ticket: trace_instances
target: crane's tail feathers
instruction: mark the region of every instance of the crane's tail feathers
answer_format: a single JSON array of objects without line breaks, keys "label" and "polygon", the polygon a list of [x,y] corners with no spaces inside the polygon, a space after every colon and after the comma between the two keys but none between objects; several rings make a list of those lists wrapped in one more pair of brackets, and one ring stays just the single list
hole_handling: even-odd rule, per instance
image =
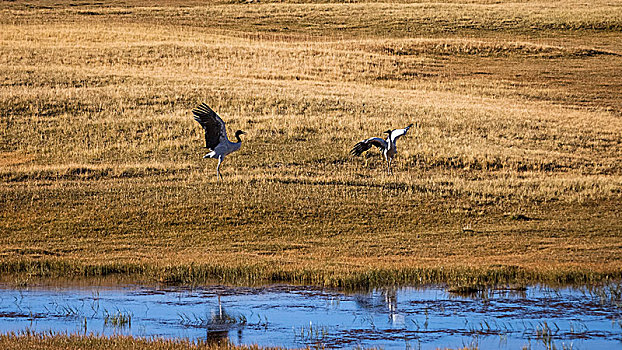
[{"label": "crane's tail feathers", "polygon": [[362,141],[360,142],[358,142],[352,149],[350,153],[355,156],[359,156],[364,152],[368,150],[371,146],[371,145]]}]

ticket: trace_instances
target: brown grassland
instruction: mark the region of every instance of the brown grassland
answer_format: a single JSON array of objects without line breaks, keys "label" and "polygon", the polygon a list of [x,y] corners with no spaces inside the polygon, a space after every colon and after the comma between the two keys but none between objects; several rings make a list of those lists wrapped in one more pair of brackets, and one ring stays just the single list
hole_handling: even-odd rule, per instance
[{"label": "brown grassland", "polygon": [[192,342],[185,340],[145,339],[134,337],[120,336],[110,337],[49,334],[40,334],[28,332],[18,334],[14,333],[4,334],[0,334],[0,345],[4,349],[10,349],[19,350],[23,349],[34,350],[40,349],[85,350],[95,349],[100,350],[132,350],[137,349],[160,350],[194,350],[198,349],[211,350],[266,350],[270,349],[279,350],[285,348],[263,348],[256,346],[236,346],[226,342],[221,343],[200,341],[196,342]]},{"label": "brown grassland", "polygon": [[[41,279],[118,276],[136,281],[183,283],[239,283],[286,282],[352,288],[394,283],[592,283],[622,277],[622,1],[389,1],[385,2],[293,1],[278,2],[198,1],[119,1],[17,0],[0,2],[0,271],[5,282],[28,283]],[[245,129],[243,148],[223,162],[223,182],[215,180],[215,161],[204,158],[202,131],[189,111],[204,100],[228,122],[229,131]],[[400,141],[393,177],[389,175],[377,150],[357,159],[347,153],[356,141],[411,123],[417,126]]]},{"label": "brown grassland", "polygon": [[266,348],[255,346],[236,346],[226,342],[222,343],[208,342],[203,341],[193,342],[185,340],[143,339],[139,338],[122,336],[109,337],[68,335],[48,335],[26,332],[21,334],[9,333],[11,334],[0,334],[0,346],[4,349],[10,349],[19,350],[23,349],[34,350],[60,349],[65,350],[88,350],[92,349],[103,350],[109,349],[114,350],[132,350],[137,349],[160,350],[194,350],[198,349],[213,350],[280,350],[285,348],[273,347]]}]

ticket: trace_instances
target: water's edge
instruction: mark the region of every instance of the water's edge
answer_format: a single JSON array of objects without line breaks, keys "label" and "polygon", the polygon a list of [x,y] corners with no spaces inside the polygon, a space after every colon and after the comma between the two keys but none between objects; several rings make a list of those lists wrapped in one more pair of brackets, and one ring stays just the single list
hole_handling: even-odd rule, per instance
[{"label": "water's edge", "polygon": [[0,328],[3,332],[22,331],[92,334],[109,336],[118,334],[146,337],[181,338],[209,340],[228,339],[235,344],[256,344],[263,346],[302,347],[316,344],[328,348],[379,347],[390,349],[477,346],[484,348],[569,348],[619,349],[622,345],[622,304],[620,300],[622,285],[618,283],[596,288],[530,286],[523,289],[490,289],[467,295],[452,294],[443,286],[377,288],[369,292],[347,293],[313,287],[278,285],[254,287],[209,286],[193,288],[162,286],[37,286],[18,289],[0,284]]}]

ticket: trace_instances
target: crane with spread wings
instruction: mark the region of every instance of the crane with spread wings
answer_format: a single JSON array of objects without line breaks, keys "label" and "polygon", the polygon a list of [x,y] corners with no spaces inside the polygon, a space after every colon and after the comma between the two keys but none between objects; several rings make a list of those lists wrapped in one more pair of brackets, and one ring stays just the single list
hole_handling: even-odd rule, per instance
[{"label": "crane with spread wings", "polygon": [[240,149],[242,142],[239,136],[246,133],[241,130],[236,130],[235,135],[237,142],[232,142],[228,139],[226,130],[225,123],[207,104],[203,103],[191,111],[194,113],[194,119],[201,125],[205,132],[205,147],[212,151],[208,153],[202,158],[218,158],[218,164],[216,169],[217,179],[222,177],[219,170],[225,156]]},{"label": "crane with spread wings", "polygon": [[379,148],[382,152],[387,163],[387,168],[388,174],[392,174],[391,163],[397,153],[396,142],[400,137],[406,134],[413,124],[411,124],[402,129],[387,130],[383,133],[389,134],[388,135],[386,140],[378,137],[374,137],[358,142],[352,149],[350,153],[355,156],[359,156],[364,152],[368,150],[373,146]]}]

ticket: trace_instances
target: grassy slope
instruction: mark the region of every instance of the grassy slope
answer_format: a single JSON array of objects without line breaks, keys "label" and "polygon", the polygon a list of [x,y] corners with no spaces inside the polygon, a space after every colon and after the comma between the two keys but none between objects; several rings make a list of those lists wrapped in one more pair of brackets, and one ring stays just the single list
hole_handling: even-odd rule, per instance
[{"label": "grassy slope", "polygon": [[[238,4],[180,7],[178,2],[163,2],[158,8],[138,2],[118,2],[109,6],[17,1],[2,3],[0,15],[0,202],[0,268],[22,281],[41,275],[72,277],[120,272],[141,278],[190,283],[213,279],[241,283],[262,279],[351,286],[392,282],[533,280],[583,282],[621,273],[622,106],[622,6],[615,2],[597,2],[587,8],[579,2],[470,3]],[[225,182],[216,183],[213,161],[204,160],[200,130],[189,111],[204,100],[227,120],[230,130],[247,130],[244,147],[224,163]],[[418,128],[402,139],[394,176],[387,176],[377,151],[356,160],[347,151],[359,139],[414,121]]]}]

